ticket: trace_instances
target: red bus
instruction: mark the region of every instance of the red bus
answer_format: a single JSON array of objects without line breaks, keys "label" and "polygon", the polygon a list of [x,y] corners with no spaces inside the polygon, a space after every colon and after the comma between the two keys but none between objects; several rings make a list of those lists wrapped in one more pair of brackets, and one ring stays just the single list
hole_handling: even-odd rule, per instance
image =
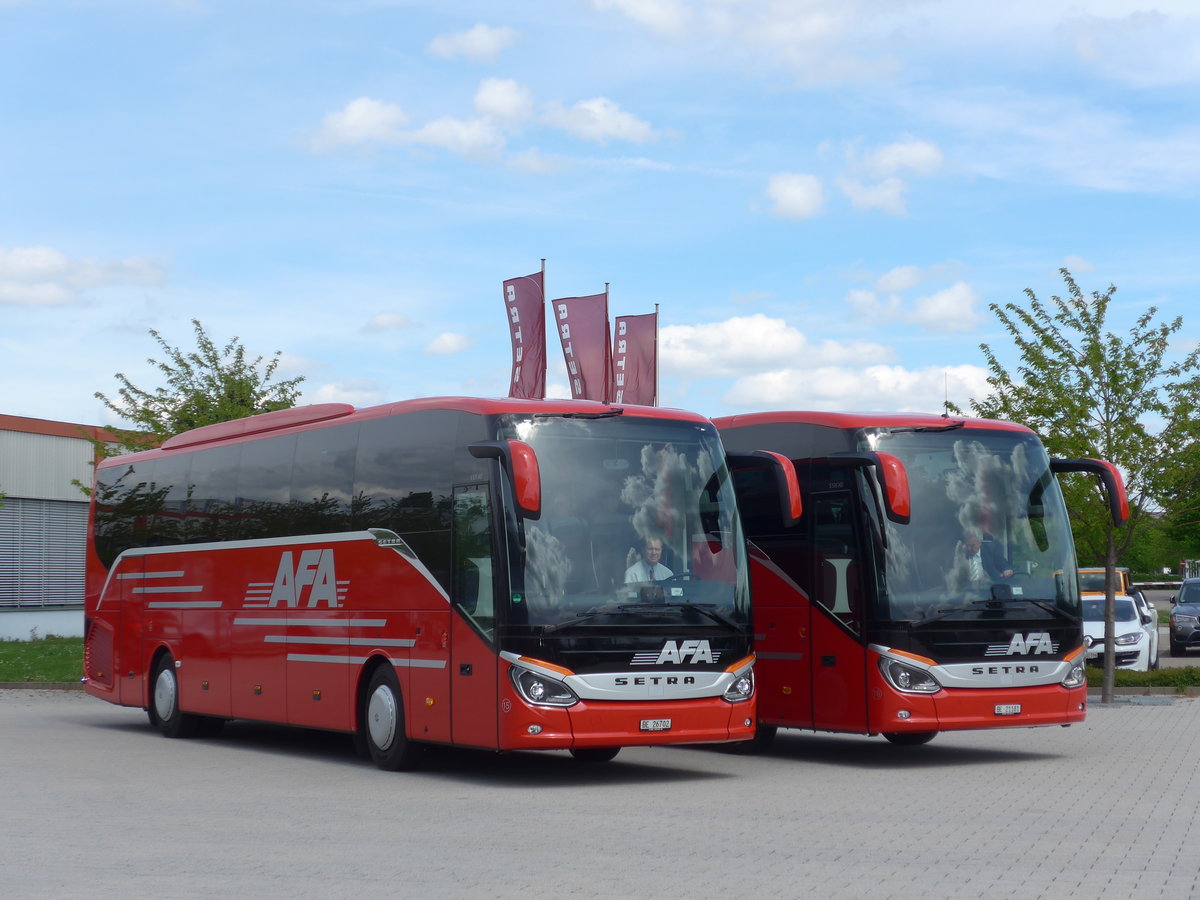
[{"label": "red bus", "polygon": [[[324,403],[208,426],[170,438],[155,450],[105,460],[97,468],[87,562],[85,677],[87,692],[114,703],[146,709],[152,723],[170,738],[215,731],[227,719],[250,719],[354,733],[360,748],[385,770],[410,767],[426,743],[491,749],[567,749],[580,759],[610,759],[620,746],[747,740],[755,723],[747,561],[724,449],[711,421],[682,411],[576,402],[447,398],[415,400],[363,409]],[[659,558],[654,579],[632,576],[637,550],[652,543]]]},{"label": "red bus", "polygon": [[1085,719],[1086,682],[1080,594],[1070,525],[1055,472],[1088,471],[1102,478],[1115,522],[1123,522],[1128,510],[1121,478],[1112,464],[1097,460],[1050,460],[1035,433],[1015,423],[928,415],[773,412],[714,419],[733,462],[737,451],[764,449],[783,454],[793,464],[803,500],[803,514],[791,521],[781,513],[776,476],[769,469],[743,465],[734,474],[743,524],[750,540],[759,724],[756,744],[768,744],[780,726],[883,736],[898,744],[924,744],[941,730],[1067,724]]}]

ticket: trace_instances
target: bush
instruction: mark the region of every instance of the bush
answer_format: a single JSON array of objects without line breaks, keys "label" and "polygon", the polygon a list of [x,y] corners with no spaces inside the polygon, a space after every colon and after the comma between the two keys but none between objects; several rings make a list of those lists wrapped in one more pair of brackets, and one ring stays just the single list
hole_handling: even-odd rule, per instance
[{"label": "bush", "polygon": [[[1163,668],[1152,672],[1138,672],[1120,669],[1114,671],[1114,686],[1119,687],[1174,687],[1180,689],[1193,686],[1200,686],[1200,666]],[[1088,687],[1103,687],[1103,668],[1088,665],[1087,669]]]}]

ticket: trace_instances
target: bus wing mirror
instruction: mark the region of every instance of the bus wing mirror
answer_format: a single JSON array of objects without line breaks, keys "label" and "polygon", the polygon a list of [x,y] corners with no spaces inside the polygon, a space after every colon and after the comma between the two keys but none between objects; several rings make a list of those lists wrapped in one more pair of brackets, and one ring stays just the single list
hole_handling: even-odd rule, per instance
[{"label": "bus wing mirror", "polygon": [[907,471],[902,461],[892,454],[881,452],[847,452],[830,454],[832,459],[862,468],[873,467],[883,487],[886,515],[892,521],[902,524],[907,524],[911,516],[911,495]]},{"label": "bus wing mirror", "polygon": [[1050,459],[1050,470],[1056,474],[1067,472],[1086,472],[1097,476],[1104,487],[1112,520],[1115,526],[1120,527],[1129,519],[1129,503],[1122,476],[1115,465],[1105,460],[1088,458],[1081,459]]},{"label": "bus wing mirror", "polygon": [[511,481],[514,495],[521,517],[538,520],[541,512],[540,485],[540,470],[535,451],[528,443],[514,440],[475,442],[467,448],[474,458],[498,458]]},{"label": "bus wing mirror", "polygon": [[767,465],[771,466],[774,473],[777,491],[781,504],[780,512],[785,528],[793,525],[801,518],[803,511],[801,494],[794,464],[785,455],[770,451],[753,451],[744,453],[728,453],[725,458],[731,471]]}]

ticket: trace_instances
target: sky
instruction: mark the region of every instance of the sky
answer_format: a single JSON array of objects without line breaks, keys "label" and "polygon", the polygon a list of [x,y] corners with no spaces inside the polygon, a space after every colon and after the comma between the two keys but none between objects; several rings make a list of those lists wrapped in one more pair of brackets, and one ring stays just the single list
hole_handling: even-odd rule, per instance
[{"label": "sky", "polygon": [[[358,406],[436,395],[505,396],[512,362],[500,283],[545,268],[548,299],[609,292],[611,316],[660,311],[660,403],[714,416],[769,409],[940,411],[945,398],[964,407],[988,391],[984,343],[1015,368],[1013,341],[989,307],[1064,294],[1064,265],[1088,294],[1117,285],[1108,329],[1123,336],[1151,306],[1159,322],[1184,317],[1171,356],[1196,347],[1200,173],[1200,11],[1193,0],[1010,0],[1001,6],[944,0],[367,0],[0,0],[0,413],[90,424],[121,424],[94,394],[116,395],[118,371],[147,390],[159,385],[152,328],[173,346],[192,348],[194,317],[219,344],[236,336],[252,356],[282,353],[278,377],[304,376],[301,403],[348,402]],[[550,332],[548,395],[569,396],[560,346]]]}]

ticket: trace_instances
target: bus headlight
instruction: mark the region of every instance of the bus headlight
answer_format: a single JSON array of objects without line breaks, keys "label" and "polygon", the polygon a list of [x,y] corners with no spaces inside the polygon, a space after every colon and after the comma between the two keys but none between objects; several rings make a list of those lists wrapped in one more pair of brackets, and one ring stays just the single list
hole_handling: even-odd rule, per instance
[{"label": "bus headlight", "polygon": [[1068,674],[1061,683],[1064,688],[1073,689],[1081,686],[1086,683],[1086,674],[1084,664],[1080,662],[1074,664]]},{"label": "bus headlight", "polygon": [[570,688],[561,682],[546,677],[530,670],[514,666],[510,670],[512,682],[523,699],[533,705],[565,707],[574,705],[579,699]]},{"label": "bus headlight", "polygon": [[1115,638],[1115,644],[1120,645],[1130,645],[1140,643],[1145,633],[1141,631],[1137,631],[1121,635]]},{"label": "bus headlight", "polygon": [[905,664],[892,659],[881,658],[879,664],[881,672],[890,685],[900,691],[908,693],[933,693],[940,690],[941,686],[928,671]]},{"label": "bus headlight", "polygon": [[723,694],[723,698],[727,701],[733,703],[743,702],[751,698],[754,692],[754,686],[753,671],[751,670],[736,677]]}]

